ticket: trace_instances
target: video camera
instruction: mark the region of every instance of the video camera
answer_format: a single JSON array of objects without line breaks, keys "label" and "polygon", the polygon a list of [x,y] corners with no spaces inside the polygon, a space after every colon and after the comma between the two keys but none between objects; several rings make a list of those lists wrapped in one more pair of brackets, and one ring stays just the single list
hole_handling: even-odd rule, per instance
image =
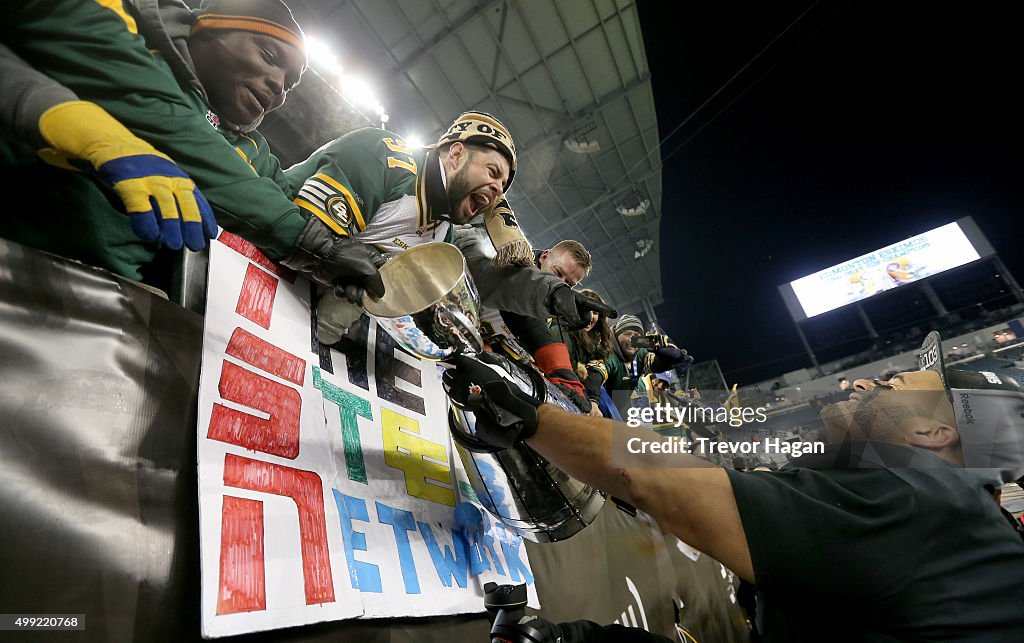
[{"label": "video camera", "polygon": [[490,633],[491,643],[541,643],[546,640],[542,633],[528,626],[519,625],[519,621],[525,616],[525,608],[528,600],[526,584],[514,585],[499,585],[493,581],[484,585],[484,605],[492,621],[492,627]]},{"label": "video camera", "polygon": [[650,350],[665,348],[668,344],[668,336],[660,334],[648,334],[646,335],[636,335],[631,338],[630,345],[635,348],[642,348]]}]

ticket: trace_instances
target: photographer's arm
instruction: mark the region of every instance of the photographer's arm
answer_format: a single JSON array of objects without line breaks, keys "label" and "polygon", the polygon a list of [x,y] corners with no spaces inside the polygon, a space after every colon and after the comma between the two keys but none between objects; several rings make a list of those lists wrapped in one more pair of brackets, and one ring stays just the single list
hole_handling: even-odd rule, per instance
[{"label": "photographer's arm", "polygon": [[687,368],[695,360],[684,349],[680,349],[669,339],[667,335],[657,336],[648,335],[640,339],[649,339],[656,336],[654,346],[647,345],[643,346],[649,349],[644,358],[643,364],[647,373],[658,373],[677,368]]},{"label": "photographer's arm", "polygon": [[[737,573],[743,579],[753,583],[754,576],[750,554],[732,487],[725,471],[695,456],[682,454],[644,454],[646,466],[625,468],[612,462],[612,430],[624,432],[616,444],[624,444],[629,437],[635,436],[647,441],[658,440],[658,435],[646,429],[630,427],[610,420],[570,414],[549,405],[539,407],[537,432],[527,440],[529,445],[568,474],[629,502],[653,516],[663,527],[690,545],[707,553]],[[654,466],[663,457],[672,467]]]}]

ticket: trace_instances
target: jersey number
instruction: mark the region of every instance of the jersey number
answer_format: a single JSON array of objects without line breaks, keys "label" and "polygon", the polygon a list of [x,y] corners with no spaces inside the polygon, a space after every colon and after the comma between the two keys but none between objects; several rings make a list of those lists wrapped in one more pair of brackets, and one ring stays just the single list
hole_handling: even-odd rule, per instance
[{"label": "jersey number", "polygon": [[417,170],[415,161],[411,158],[411,154],[405,146],[403,141],[399,139],[397,140],[389,137],[382,140],[389,150],[403,154],[410,158],[407,160],[402,160],[391,156],[387,156],[388,167],[393,168],[397,167],[405,169],[415,174]]}]

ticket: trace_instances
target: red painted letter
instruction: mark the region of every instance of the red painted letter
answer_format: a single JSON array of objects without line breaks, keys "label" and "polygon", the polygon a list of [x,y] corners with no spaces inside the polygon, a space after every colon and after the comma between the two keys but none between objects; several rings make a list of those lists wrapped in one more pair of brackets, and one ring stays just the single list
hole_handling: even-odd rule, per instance
[{"label": "red painted letter", "polygon": [[[320,478],[316,473],[250,459],[228,453],[225,457],[224,476],[225,485],[292,498],[297,508],[306,604],[316,604],[335,601],[326,529],[323,492]],[[222,586],[219,593],[222,597],[235,589]],[[243,581],[239,585],[245,585],[245,579],[234,579]]]},{"label": "red painted letter", "polygon": [[215,403],[211,416],[208,438],[234,444],[249,449],[292,459],[299,454],[299,430],[301,407],[301,396],[297,390],[247,370],[228,361],[224,361],[219,386],[219,393],[223,399],[245,405],[268,414],[269,420]]},{"label": "red painted letter", "polygon": [[304,380],[304,374],[306,361],[240,328],[236,328],[233,332],[226,349],[226,353],[260,369],[301,386]]},{"label": "red painted letter", "polygon": [[266,610],[264,546],[263,502],[226,496],[223,498],[220,569],[220,580],[218,596],[217,615],[261,610]]},{"label": "red painted letter", "polygon": [[223,229],[217,240],[226,246],[264,268],[268,271],[281,277],[290,283],[294,283],[295,277],[295,272],[291,270],[273,262],[251,243]]},{"label": "red painted letter", "polygon": [[274,301],[279,281],[276,277],[258,268],[249,263],[236,306],[236,312],[264,328],[269,329]]}]

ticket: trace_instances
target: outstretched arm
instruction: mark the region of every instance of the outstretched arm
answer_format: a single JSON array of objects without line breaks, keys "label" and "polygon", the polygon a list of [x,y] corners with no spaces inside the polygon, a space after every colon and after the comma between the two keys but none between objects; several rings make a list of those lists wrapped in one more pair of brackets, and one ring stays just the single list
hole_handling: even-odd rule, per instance
[{"label": "outstretched arm", "polygon": [[517,266],[497,267],[492,264],[493,249],[488,238],[483,230],[462,226],[456,232],[454,243],[466,257],[467,265],[483,301],[488,306],[522,315],[544,319],[550,315],[548,303],[552,291],[565,283],[554,274],[542,273],[539,269]]},{"label": "outstretched arm", "polygon": [[661,526],[691,545],[704,551],[730,568],[745,580],[753,582],[754,576],[750,553],[732,486],[726,471],[692,455],[672,453],[637,453],[636,446],[665,442],[654,431],[601,418],[571,414],[544,403],[498,374],[495,360],[483,354],[477,358],[454,357],[446,365],[441,382],[452,404],[476,413],[476,438],[494,447],[506,448],[521,440],[571,476],[629,502],[653,516]]},{"label": "outstretched arm", "polygon": [[638,437],[646,441],[658,440],[657,435],[648,429],[630,427],[610,420],[570,414],[549,405],[539,407],[537,431],[526,442],[556,466],[572,476],[629,502],[653,516],[662,526],[685,542],[707,553],[727,566],[745,580],[754,582],[752,562],[734,494],[726,472],[695,456],[684,454],[644,454],[644,466],[622,466],[612,461],[613,429],[616,433],[615,445],[624,445],[630,437]]}]

